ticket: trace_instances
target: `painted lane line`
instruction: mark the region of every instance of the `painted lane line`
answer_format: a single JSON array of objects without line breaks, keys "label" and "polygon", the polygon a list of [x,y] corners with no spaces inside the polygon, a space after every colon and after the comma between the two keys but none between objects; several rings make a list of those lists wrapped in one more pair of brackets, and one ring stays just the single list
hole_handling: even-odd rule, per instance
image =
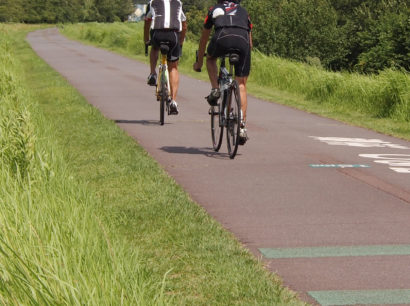
[{"label": "painted lane line", "polygon": [[332,305],[355,305],[360,304],[364,305],[375,304],[379,305],[408,304],[410,303],[410,290],[406,289],[395,289],[391,290],[353,290],[331,291],[309,291],[308,294],[314,298],[319,304],[323,306]]},{"label": "painted lane line", "polygon": [[381,256],[404,255],[410,255],[410,245],[372,245],[368,246],[345,246],[323,247],[309,247],[287,248],[258,248],[265,258],[270,259],[299,258],[309,258],[332,257],[342,257],[365,256]]}]

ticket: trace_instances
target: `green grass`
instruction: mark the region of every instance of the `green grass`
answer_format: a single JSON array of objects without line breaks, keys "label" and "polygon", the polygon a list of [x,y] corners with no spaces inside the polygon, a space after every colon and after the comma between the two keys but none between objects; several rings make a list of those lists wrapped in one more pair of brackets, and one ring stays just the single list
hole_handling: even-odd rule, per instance
[{"label": "green grass", "polygon": [[[388,70],[382,72],[378,75],[362,75],[355,73],[336,73],[326,71],[320,67],[291,61],[275,57],[268,57],[256,51],[252,55],[252,69],[248,84],[248,92],[256,97],[280,103],[341,121],[405,139],[410,140],[410,77],[408,73],[402,71]],[[62,29],[62,33],[72,38],[113,50],[120,53],[148,63],[148,59],[143,56],[144,48],[142,37],[142,23],[136,24],[128,23],[103,24],[92,23],[88,24],[65,25]],[[184,44],[183,55],[180,62],[180,70],[185,74],[204,80],[208,80],[206,72],[198,73],[193,72],[192,67],[197,47],[197,42],[188,41]]]},{"label": "green grass", "polygon": [[0,164],[0,304],[8,304],[131,305],[233,305],[267,305],[278,304],[303,305],[293,293],[282,287],[278,279],[266,271],[260,263],[185,193],[139,145],[112,122],[106,119],[60,76],[35,55],[24,40],[25,34],[34,27],[19,25],[0,25]]}]

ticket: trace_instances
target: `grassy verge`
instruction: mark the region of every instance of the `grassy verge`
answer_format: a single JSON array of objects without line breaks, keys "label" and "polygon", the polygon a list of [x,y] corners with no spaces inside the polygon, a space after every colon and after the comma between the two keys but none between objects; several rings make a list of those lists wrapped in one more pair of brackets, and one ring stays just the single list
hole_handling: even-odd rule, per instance
[{"label": "grassy verge", "polygon": [[0,25],[0,144],[0,205],[0,300],[2,304],[139,305],[185,304],[194,305],[242,305],[303,304],[243,248],[238,242],[189,198],[146,152],[112,122],[107,120],[91,106],[60,76],[35,55],[24,40],[25,35],[31,28],[24,26]]},{"label": "grassy verge", "polygon": [[[260,98],[277,102],[348,123],[378,131],[383,133],[410,140],[410,74],[401,71],[387,70],[377,75],[366,76],[357,74],[328,72],[316,66],[293,62],[275,57],[268,57],[254,51],[252,61],[252,69],[248,85],[249,93]],[[66,25],[62,30],[64,34],[72,38],[110,49],[131,57],[148,62],[148,59],[143,57],[144,47],[142,41],[142,24],[91,24]],[[184,73],[207,81],[206,71],[199,74],[192,71],[192,65],[195,58],[196,42],[187,41],[184,45],[183,56],[180,63],[180,69]]]}]

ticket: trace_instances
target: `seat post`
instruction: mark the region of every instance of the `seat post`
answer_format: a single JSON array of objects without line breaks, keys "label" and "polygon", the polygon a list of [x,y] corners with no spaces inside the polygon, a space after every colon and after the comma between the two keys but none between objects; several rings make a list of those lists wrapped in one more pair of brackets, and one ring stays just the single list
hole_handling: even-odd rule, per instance
[{"label": "seat post", "polygon": [[229,57],[230,68],[229,71],[230,75],[233,75],[233,66],[237,63],[239,62],[240,55],[237,53],[236,53],[233,52],[228,55]]}]

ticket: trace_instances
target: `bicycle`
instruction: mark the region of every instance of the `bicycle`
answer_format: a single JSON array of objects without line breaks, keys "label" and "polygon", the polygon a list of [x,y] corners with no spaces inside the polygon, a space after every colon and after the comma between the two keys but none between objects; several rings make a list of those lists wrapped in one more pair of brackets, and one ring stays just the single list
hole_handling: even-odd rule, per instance
[{"label": "bicycle", "polygon": [[[242,117],[241,106],[241,101],[239,87],[237,81],[233,79],[233,66],[239,62],[239,55],[236,50],[232,50],[227,54],[220,58],[220,63],[218,81],[221,95],[215,106],[211,106],[209,112],[211,116],[211,133],[213,148],[217,153],[221,147],[223,138],[224,128],[226,129],[227,148],[230,159],[234,159],[237,153],[238,147],[240,141],[239,136],[240,126]],[[229,72],[226,67],[226,58],[229,58]]]},{"label": "bicycle", "polygon": [[[169,75],[167,61],[167,55],[169,51],[169,47],[167,42],[160,42],[160,51],[161,55],[160,60],[158,67],[159,82],[157,81],[155,94],[157,99],[160,103],[160,125],[164,125],[165,109],[166,109],[168,115],[170,115],[170,105],[171,99],[170,90]],[[148,47],[150,44],[149,42],[145,47],[145,55],[148,56]]]}]

